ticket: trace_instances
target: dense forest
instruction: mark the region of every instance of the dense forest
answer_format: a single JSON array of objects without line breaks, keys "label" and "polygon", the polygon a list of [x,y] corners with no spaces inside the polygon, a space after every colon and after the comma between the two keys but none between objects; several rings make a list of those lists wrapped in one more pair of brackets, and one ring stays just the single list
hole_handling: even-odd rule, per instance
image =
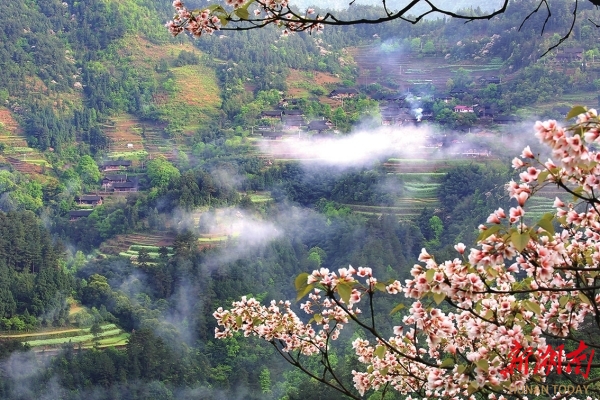
[{"label": "dense forest", "polygon": [[[489,21],[430,20],[414,25],[401,22],[326,28],[322,35],[295,34],[285,38],[274,28],[216,34],[194,41],[183,36],[171,38],[163,25],[172,13],[170,2],[154,0],[84,1],[33,0],[0,3],[0,336],[0,397],[4,399],[321,399],[339,396],[286,364],[271,347],[240,337],[216,341],[214,311],[245,295],[263,300],[295,298],[294,277],[314,269],[369,265],[382,278],[406,279],[423,246],[440,259],[451,259],[455,243],[474,244],[478,226],[495,208],[512,204],[503,187],[513,176],[509,166],[513,144],[530,138],[518,123],[538,117],[564,117],[560,107],[584,100],[597,101],[600,84],[600,30],[587,20],[598,15],[591,5],[583,4],[572,37],[548,56],[539,58],[568,29],[572,12],[569,1],[558,2],[542,34],[545,15],[535,14],[521,27],[524,9],[534,9],[535,1],[515,0],[504,14]],[[401,138],[419,138],[418,144],[391,144],[367,161],[353,161],[351,153],[366,146],[362,141],[351,151],[342,140],[356,140],[355,132],[377,132],[384,128],[395,129]],[[411,78],[420,63],[443,64],[450,71],[440,84]],[[341,376],[348,378],[358,363],[352,349],[333,347]],[[424,116],[390,127],[383,126],[388,111]],[[390,326],[396,317],[387,314],[393,304],[377,303],[378,319]],[[331,139],[345,162],[309,152],[328,148]],[[479,104],[484,113],[459,114],[454,107]],[[516,119],[509,127],[486,117],[485,112]],[[576,60],[559,61],[565,49],[582,49]],[[353,89],[357,94],[340,100],[331,97],[329,92]],[[372,6],[355,5],[352,12],[367,16],[376,12]],[[70,332],[81,330],[86,339],[70,341]],[[409,67],[391,62],[402,57],[412,60]],[[370,66],[358,61],[364,54],[376,60]],[[308,142],[309,156],[293,153]],[[299,126],[288,124],[296,114],[304,119]],[[281,137],[300,140],[285,148]],[[110,342],[109,331],[118,331],[119,341]],[[389,72],[405,68],[402,80]],[[325,127],[311,131],[309,121]],[[552,201],[538,205],[542,213]]]}]

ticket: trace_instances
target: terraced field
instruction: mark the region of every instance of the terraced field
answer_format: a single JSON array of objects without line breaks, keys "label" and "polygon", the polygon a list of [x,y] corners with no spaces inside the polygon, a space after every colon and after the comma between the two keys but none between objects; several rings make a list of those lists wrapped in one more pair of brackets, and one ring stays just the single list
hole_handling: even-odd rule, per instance
[{"label": "terraced field", "polygon": [[4,144],[7,147],[27,147],[26,139],[22,131],[17,122],[13,117],[11,112],[4,107],[0,107],[0,143]]},{"label": "terraced field", "polygon": [[175,160],[176,156],[173,149],[178,147],[174,140],[166,139],[163,135],[165,124],[143,121],[136,117],[129,114],[123,114],[113,118],[103,125],[103,129],[111,141],[110,146],[109,158],[141,159],[147,157],[152,158],[161,155],[171,161]]},{"label": "terraced field", "polygon": [[20,341],[29,345],[36,352],[43,352],[58,349],[64,344],[69,343],[80,344],[82,348],[90,348],[94,346],[94,342],[97,341],[98,347],[110,347],[125,346],[129,337],[129,333],[127,333],[114,324],[102,324],[100,332],[95,340],[95,336],[90,332],[90,328],[61,329],[21,334],[12,334],[0,335],[0,339],[12,339]]},{"label": "terraced field", "polygon": [[[127,251],[119,253],[120,256],[130,259],[134,260],[138,258],[140,250],[147,250],[151,259],[156,259],[160,257],[160,253],[159,252],[160,246],[142,245],[130,245]],[[165,246],[169,252],[169,256],[173,254],[173,248],[169,246]]]},{"label": "terraced field", "polygon": [[366,46],[349,49],[350,53],[359,67],[360,73],[356,81],[365,86],[372,83],[379,83],[385,86],[386,83],[393,82],[403,90],[407,90],[416,85],[429,84],[438,87],[445,87],[447,81],[454,76],[456,71],[461,68],[469,72],[473,80],[483,77],[497,76],[502,65],[494,63],[472,63],[450,64],[442,57],[419,57],[414,54],[398,51],[384,52],[378,47]]},{"label": "terraced field", "polygon": [[130,256],[137,255],[137,252],[141,246],[150,246],[157,249],[162,246],[168,247],[172,245],[174,239],[173,235],[167,232],[156,232],[154,233],[134,233],[117,236],[104,242],[100,246],[100,252],[109,255],[119,255],[131,251],[131,246],[138,246],[135,254],[131,254]]}]

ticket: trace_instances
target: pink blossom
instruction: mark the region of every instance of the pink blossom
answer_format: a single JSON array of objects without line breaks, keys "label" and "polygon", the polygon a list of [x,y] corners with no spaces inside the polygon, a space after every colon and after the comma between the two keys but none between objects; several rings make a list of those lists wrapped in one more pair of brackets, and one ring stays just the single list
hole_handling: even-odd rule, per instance
[{"label": "pink blossom", "polygon": [[533,159],[535,157],[533,153],[530,148],[530,146],[526,146],[528,147],[525,147],[521,154],[521,157],[524,158],[531,158]]}]

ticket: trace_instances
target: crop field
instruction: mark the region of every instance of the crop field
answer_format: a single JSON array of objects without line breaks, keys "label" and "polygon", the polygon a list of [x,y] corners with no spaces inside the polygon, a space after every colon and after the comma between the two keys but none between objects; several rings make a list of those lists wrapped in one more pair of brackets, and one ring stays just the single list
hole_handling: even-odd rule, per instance
[{"label": "crop field", "polygon": [[254,203],[258,203],[267,202],[271,200],[272,200],[272,198],[270,192],[257,192],[249,195],[252,202]]},{"label": "crop field", "polygon": [[11,148],[20,147],[27,147],[26,138],[10,110],[4,107],[0,107],[0,142],[6,146],[5,154],[11,151]]},{"label": "crop field", "polygon": [[158,249],[163,246],[168,248],[172,245],[174,238],[172,234],[165,232],[156,232],[152,233],[135,233],[119,235],[102,243],[100,246],[100,252],[107,255],[121,255],[125,257],[125,255],[120,253],[128,253],[128,257],[137,256],[139,250],[143,247],[147,248],[152,253],[158,254]]},{"label": "crop field", "polygon": [[[73,329],[57,329],[23,334],[7,335],[0,335],[0,339],[7,338],[18,340],[32,347],[34,351],[43,351],[54,348],[57,348],[66,343],[78,343],[82,345],[82,348],[89,348],[93,346],[95,337],[90,331],[90,328],[77,328]],[[99,345],[105,347],[121,346],[126,344],[130,335],[114,324],[103,324],[97,340]]]},{"label": "crop field", "polygon": [[200,127],[207,125],[210,116],[216,116],[221,102],[215,71],[202,65],[187,65],[170,69],[174,77],[174,82],[175,92],[157,102],[157,107],[167,120],[183,123],[182,129],[184,134],[191,134]]},{"label": "crop field", "polygon": [[103,128],[111,140],[108,157],[113,159],[122,158],[131,160],[142,159],[148,156],[152,158],[158,155],[161,155],[172,161],[176,158],[173,150],[176,146],[174,140],[168,139],[164,137],[164,132],[165,124],[146,121],[143,121],[133,115],[123,114],[122,115],[114,117],[103,126]]},{"label": "crop field", "polygon": [[372,83],[379,83],[385,86],[391,82],[405,91],[414,85],[427,83],[439,87],[445,87],[447,81],[455,76],[457,69],[462,68],[470,74],[472,78],[487,77],[498,75],[502,65],[495,62],[487,62],[479,64],[474,62],[467,62],[459,64],[448,64],[444,57],[437,56],[421,57],[410,53],[398,51],[382,52],[379,47],[371,46],[352,48],[349,52],[357,63],[360,71],[357,81],[365,85]]},{"label": "crop field", "polygon": [[[315,94],[310,92],[313,90],[322,90],[328,94],[335,86],[341,82],[340,78],[328,73],[313,71],[309,73],[301,71],[295,69],[291,69],[286,81],[288,85],[287,95],[291,97],[300,98],[308,97]],[[324,95],[322,99],[327,99]]]},{"label": "crop field", "polygon": [[[131,245],[127,251],[118,253],[121,256],[130,259],[137,259],[139,255],[139,252],[143,249],[147,251],[150,258],[155,259],[160,257],[159,249],[161,248],[159,246],[143,245]],[[173,255],[173,248],[169,246],[164,246],[167,248],[169,256]]]},{"label": "crop field", "polygon": [[532,224],[540,220],[543,215],[547,213],[555,211],[553,207],[553,201],[555,200],[547,197],[539,196],[532,196],[527,202],[524,208],[526,212],[525,217],[525,222],[528,224]]}]

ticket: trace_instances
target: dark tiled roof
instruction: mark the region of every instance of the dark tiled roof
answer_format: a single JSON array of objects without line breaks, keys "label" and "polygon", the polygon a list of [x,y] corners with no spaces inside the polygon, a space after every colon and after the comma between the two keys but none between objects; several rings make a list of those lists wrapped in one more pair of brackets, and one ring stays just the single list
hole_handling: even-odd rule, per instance
[{"label": "dark tiled roof", "polygon": [[78,199],[80,201],[98,201],[102,200],[102,197],[98,195],[81,195],[83,196],[79,196]]},{"label": "dark tiled roof", "polygon": [[280,118],[283,112],[280,110],[273,110],[269,111],[264,111],[260,114],[264,117],[273,117]]},{"label": "dark tiled roof", "polygon": [[132,162],[129,160],[116,160],[112,161],[107,161],[103,163],[103,167],[118,166],[124,166],[126,167],[131,166]]},{"label": "dark tiled roof", "polygon": [[129,180],[127,177],[127,175],[119,174],[121,175],[106,175],[103,179],[103,180],[114,181],[112,182],[121,181],[125,181]]},{"label": "dark tiled roof", "polygon": [[72,210],[74,211],[69,211],[69,215],[71,218],[76,217],[86,217],[90,215],[94,210]]},{"label": "dark tiled roof", "polygon": [[116,182],[112,185],[114,189],[121,189],[134,188],[136,183],[129,181],[127,182]]}]

